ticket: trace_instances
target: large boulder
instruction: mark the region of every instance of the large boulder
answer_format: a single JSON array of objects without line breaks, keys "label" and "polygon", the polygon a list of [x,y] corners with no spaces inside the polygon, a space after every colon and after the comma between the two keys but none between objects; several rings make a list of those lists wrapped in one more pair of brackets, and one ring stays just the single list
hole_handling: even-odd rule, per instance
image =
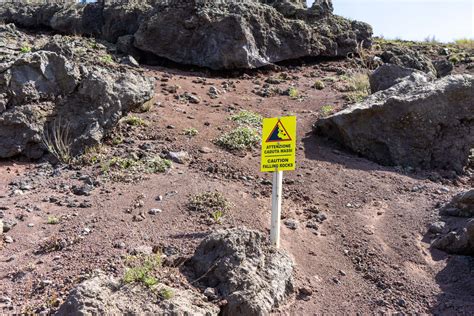
[{"label": "large boulder", "polygon": [[286,252],[274,248],[269,245],[267,236],[257,231],[236,228],[214,232],[202,241],[188,265],[194,272],[196,278],[207,287],[215,288],[220,296],[226,299],[228,303],[223,309],[223,315],[245,315],[249,316],[269,314],[272,308],[280,306],[293,290],[293,283],[292,278],[293,264],[292,260]]},{"label": "large boulder", "polygon": [[[17,34],[19,39],[24,39],[25,35],[11,26],[0,28],[0,33],[8,34],[4,39],[11,52],[0,52],[0,159],[21,155],[34,159],[39,158],[48,150],[57,155],[59,150],[70,157],[80,153],[87,147],[97,145],[109,130],[129,111],[139,107],[154,97],[154,80],[145,77],[138,71],[111,63],[107,65],[99,63],[101,57],[92,52],[87,52],[80,58],[74,49],[83,47],[73,45],[74,41],[69,42],[64,38],[57,36],[45,47],[37,51],[20,53],[23,42],[14,39]],[[25,37],[29,42],[32,38]]]},{"label": "large boulder", "polygon": [[5,4],[0,11],[0,21],[12,22],[26,27],[47,26],[61,33],[90,35],[115,42],[123,36],[134,35],[133,41],[128,40],[135,48],[156,56],[169,59],[175,62],[219,69],[244,68],[255,68],[286,60],[312,56],[344,56],[357,50],[357,45],[362,42],[368,47],[371,43],[372,28],[367,24],[356,21],[352,21],[333,15],[331,0],[318,0],[308,9],[304,1],[296,0],[277,1],[269,0],[223,1],[213,0],[159,1],[149,0],[145,1],[131,0],[128,1],[106,1],[98,3],[82,4],[66,3],[62,5],[56,4],[29,4],[22,6],[15,4]]},{"label": "large boulder", "polygon": [[427,169],[446,169],[461,172],[468,162],[470,149],[474,147],[474,77],[470,75],[452,75],[430,83],[426,77],[414,74],[406,80],[386,90],[377,92],[364,101],[326,118],[319,120],[315,125],[316,134],[325,135],[359,154],[384,165],[396,165],[416,167]]},{"label": "large boulder", "polygon": [[197,2],[189,1],[187,5],[167,7],[153,14],[141,24],[135,36],[135,46],[142,50],[180,63],[197,65],[214,69],[255,68],[281,61],[309,56],[345,56],[356,49],[357,43],[363,41],[370,45],[371,28],[366,24],[348,20],[332,15],[332,13],[311,8],[307,9],[287,3],[292,9],[282,8],[283,2],[278,2],[273,6],[254,1],[235,2],[231,1],[218,2],[214,1]]},{"label": "large boulder", "polygon": [[[190,290],[185,290],[167,287],[162,285],[158,285],[159,288],[152,290],[140,285],[124,285],[120,280],[97,271],[97,274],[90,279],[85,281],[72,290],[65,303],[62,304],[56,315],[141,315],[188,315],[209,316],[218,315],[220,311],[218,307],[205,301],[207,299],[202,295]],[[168,291],[172,297],[165,299],[159,297],[159,293],[164,290]]]},{"label": "large boulder", "polygon": [[394,64],[408,68],[419,70],[424,72],[436,78],[437,72],[431,60],[420,52],[414,50],[407,47],[401,46],[392,46],[381,54],[381,57],[384,62]]},{"label": "large boulder", "polygon": [[418,72],[414,69],[408,68],[394,64],[383,64],[370,74],[369,79],[372,94],[373,93],[387,89],[401,82],[401,81],[415,72]]}]

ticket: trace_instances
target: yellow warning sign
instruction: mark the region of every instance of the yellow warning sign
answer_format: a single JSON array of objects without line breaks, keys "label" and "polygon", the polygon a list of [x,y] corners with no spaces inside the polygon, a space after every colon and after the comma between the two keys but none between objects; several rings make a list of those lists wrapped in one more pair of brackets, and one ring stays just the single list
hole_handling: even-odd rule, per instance
[{"label": "yellow warning sign", "polygon": [[263,119],[262,139],[261,166],[261,171],[265,172],[284,171],[295,170],[296,140],[296,116],[288,116],[290,117],[272,118],[267,118]]}]

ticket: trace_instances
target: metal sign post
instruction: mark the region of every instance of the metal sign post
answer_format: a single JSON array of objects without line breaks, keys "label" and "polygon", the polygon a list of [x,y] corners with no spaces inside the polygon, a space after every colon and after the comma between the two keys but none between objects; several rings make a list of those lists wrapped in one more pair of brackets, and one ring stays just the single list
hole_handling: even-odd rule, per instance
[{"label": "metal sign post", "polygon": [[280,248],[280,225],[281,219],[283,171],[295,170],[296,160],[296,116],[289,116],[291,117],[267,118],[263,119],[262,137],[261,172],[273,172],[272,201],[271,226],[270,238],[271,244],[277,248]]},{"label": "metal sign post", "polygon": [[271,226],[271,230],[270,235],[271,244],[277,248],[281,247],[280,246],[280,229],[281,215],[282,193],[282,187],[283,171],[275,171],[273,174],[272,200]]}]

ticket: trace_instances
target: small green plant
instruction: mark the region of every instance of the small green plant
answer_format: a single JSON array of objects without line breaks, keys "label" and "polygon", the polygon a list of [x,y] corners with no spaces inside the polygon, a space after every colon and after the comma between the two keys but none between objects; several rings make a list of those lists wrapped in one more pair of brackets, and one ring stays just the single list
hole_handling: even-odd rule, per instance
[{"label": "small green plant", "polygon": [[23,54],[30,53],[31,51],[31,47],[27,46],[29,45],[25,45],[21,47],[20,52]]},{"label": "small green plant", "polygon": [[345,97],[349,102],[353,103],[360,102],[366,98],[370,93],[370,86],[368,74],[364,72],[358,72],[350,76],[342,76],[341,78],[345,81],[339,91],[344,91],[349,92]]},{"label": "small green plant", "polygon": [[164,288],[160,290],[160,295],[163,299],[168,300],[174,297],[174,293],[172,289],[168,288]]},{"label": "small green plant", "polygon": [[330,105],[324,105],[321,109],[321,114],[322,112],[323,116],[327,116],[331,114],[334,110],[334,107]]},{"label": "small green plant", "polygon": [[290,87],[287,92],[288,92],[288,96],[292,99],[297,99],[299,95],[299,91],[294,87]]},{"label": "small green plant", "polygon": [[107,54],[108,55],[105,55],[101,57],[101,61],[104,63],[109,63],[107,64],[113,63],[113,59],[111,55]]},{"label": "small green plant", "polygon": [[146,126],[147,124],[148,123],[144,120],[138,117],[134,116],[128,116],[124,118],[123,121],[124,122],[129,125],[134,126]]},{"label": "small green plant", "polygon": [[256,130],[250,127],[242,126],[236,128],[231,131],[224,134],[214,141],[220,147],[230,150],[243,150],[250,149],[258,145],[261,139]]},{"label": "small green plant", "polygon": [[323,81],[321,80],[316,80],[313,85],[314,88],[318,90],[323,90],[325,87],[325,85]]},{"label": "small green plant", "polygon": [[184,135],[191,137],[197,136],[199,133],[197,129],[195,128],[186,128],[188,129],[184,129],[183,134],[184,132]]},{"label": "small green plant", "polygon": [[256,128],[260,128],[262,124],[262,116],[256,113],[250,111],[244,110],[243,110],[238,113],[233,115],[232,115],[230,119],[240,125],[243,125]]},{"label": "small green plant", "polygon": [[153,276],[153,274],[157,268],[161,267],[161,258],[159,254],[148,256],[130,256],[126,258],[125,263],[127,267],[123,276],[122,281],[125,283],[139,283],[147,287],[151,287],[157,284],[158,280]]},{"label": "small green plant", "polygon": [[116,146],[123,143],[123,141],[124,141],[122,136],[116,136],[118,137],[114,137],[112,140],[112,145]]},{"label": "small green plant", "polygon": [[220,224],[222,223],[222,217],[224,216],[224,212],[221,210],[217,210],[213,212],[212,211],[211,216],[215,223]]},{"label": "small green plant", "polygon": [[189,199],[188,204],[188,209],[195,212],[206,213],[210,214],[214,218],[220,219],[232,206],[232,205],[225,197],[222,193],[216,191],[214,192],[207,192],[193,196]]},{"label": "small green plant", "polygon": [[453,55],[449,57],[449,61],[453,63],[454,64],[458,64],[461,60],[459,56],[460,55]]},{"label": "small green plant", "polygon": [[155,158],[147,160],[145,163],[145,172],[148,173],[162,173],[169,169],[171,167],[172,163],[170,160],[161,158],[159,157],[155,157]]},{"label": "small green plant", "polygon": [[52,216],[49,216],[47,220],[47,224],[54,225],[59,224],[60,220],[56,217]]},{"label": "small green plant", "polygon": [[44,145],[51,154],[59,161],[67,164],[71,163],[73,158],[72,153],[72,145],[73,141],[70,135],[70,127],[68,123],[62,123],[60,118],[51,124],[49,128],[45,128],[42,137],[42,141]]}]

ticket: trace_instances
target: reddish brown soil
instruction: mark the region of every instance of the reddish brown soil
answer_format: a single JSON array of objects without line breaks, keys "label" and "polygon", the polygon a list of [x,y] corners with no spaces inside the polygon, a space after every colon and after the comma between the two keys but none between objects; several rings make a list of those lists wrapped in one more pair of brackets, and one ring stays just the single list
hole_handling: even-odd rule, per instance
[{"label": "reddish brown soil", "polygon": [[[38,311],[63,300],[71,288],[92,270],[99,269],[122,275],[122,257],[130,249],[143,245],[165,245],[177,247],[182,254],[190,255],[199,241],[210,231],[231,226],[244,226],[268,232],[271,202],[271,186],[262,180],[271,180],[271,174],[259,173],[259,149],[241,154],[231,153],[215,146],[212,141],[234,126],[228,116],[244,108],[268,117],[296,114],[298,121],[297,171],[284,173],[285,179],[292,179],[284,185],[284,217],[297,219],[301,223],[295,231],[282,226],[282,247],[291,253],[296,263],[295,277],[297,289],[305,287],[313,292],[309,297],[294,296],[278,313],[297,315],[328,314],[332,315],[383,312],[466,314],[474,313],[474,292],[462,284],[463,272],[451,269],[452,257],[430,250],[426,226],[437,218],[435,205],[470,186],[466,175],[455,181],[432,182],[435,172],[408,171],[392,167],[384,167],[344,151],[312,134],[312,125],[321,114],[321,107],[328,104],[339,110],[346,105],[342,94],[329,85],[322,91],[312,88],[315,79],[336,74],[325,70],[322,64],[285,70],[295,78],[279,85],[285,89],[294,83],[303,99],[295,100],[285,96],[262,98],[251,92],[257,79],[261,84],[270,74],[257,73],[227,79],[219,76],[161,68],[148,68],[148,75],[157,76],[156,104],[149,113],[137,114],[150,124],[145,127],[129,127],[129,144],[117,146],[122,152],[148,142],[157,152],[165,150],[185,150],[193,156],[192,163],[188,165],[174,164],[170,172],[150,176],[133,184],[104,182],[87,197],[75,196],[69,188],[80,181],[73,177],[77,172],[94,175],[98,169],[84,167],[80,170],[63,169],[59,175],[38,175],[39,165],[5,162],[0,165],[0,203],[6,218],[17,218],[18,223],[7,235],[13,237],[14,243],[0,245],[0,297],[10,297],[15,307],[3,312]],[[221,224],[209,224],[207,220],[187,210],[186,203],[191,195],[214,190],[222,192],[234,205]],[[198,104],[179,103],[172,94],[164,95],[161,84],[180,86],[177,93],[194,92],[203,100]],[[316,233],[305,227],[308,209],[314,205],[329,216]],[[221,90],[221,83],[232,80],[236,87],[212,100],[207,94],[211,84]],[[52,243],[64,239],[73,244],[61,250],[42,253],[37,251],[48,242]],[[9,182],[26,179],[34,185],[22,195],[14,194]],[[80,208],[49,202],[51,196],[61,200],[89,201],[92,207]],[[141,194],[145,205],[129,213],[125,212]],[[184,128],[196,127],[200,134],[191,138],[182,134]],[[49,215],[62,219],[58,225],[47,225]],[[146,216],[140,223],[132,220],[141,210]],[[198,77],[207,77],[206,85],[191,82]],[[150,208],[161,208],[162,214],[147,215]],[[202,146],[211,148],[213,153],[199,153]],[[344,66],[343,62],[330,62],[329,66]],[[113,246],[120,242],[125,244],[124,250]],[[208,172],[209,166],[217,166],[217,172]],[[167,82],[159,81],[168,74],[172,76]],[[155,200],[160,194],[164,197],[162,202]]]}]

